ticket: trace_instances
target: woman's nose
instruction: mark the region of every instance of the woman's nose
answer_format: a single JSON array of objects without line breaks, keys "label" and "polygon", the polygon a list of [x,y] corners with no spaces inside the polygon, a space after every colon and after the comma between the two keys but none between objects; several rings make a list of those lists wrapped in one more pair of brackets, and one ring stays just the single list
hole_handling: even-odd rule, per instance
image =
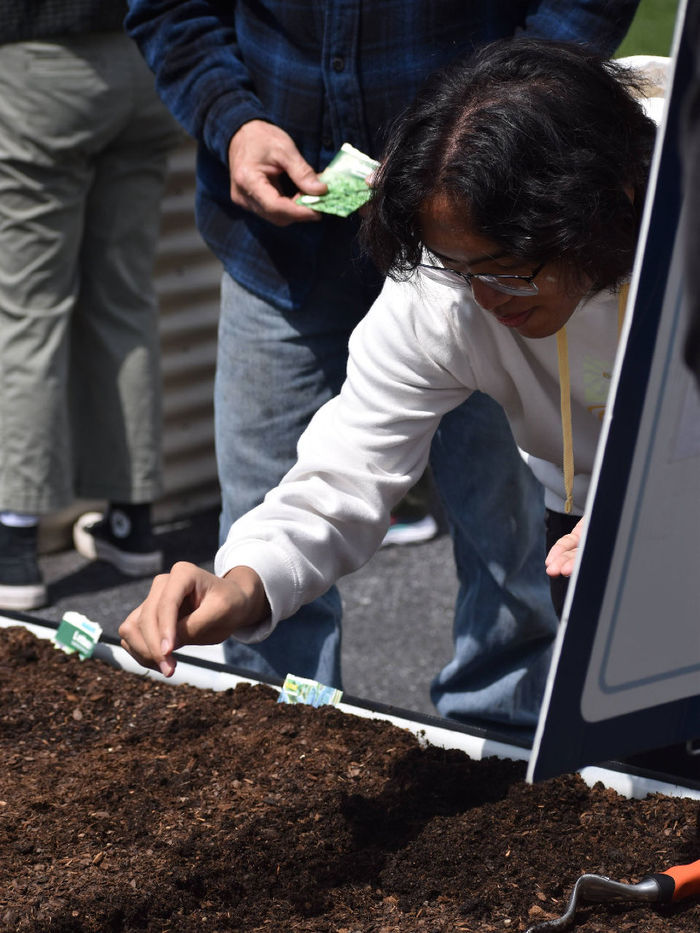
[{"label": "woman's nose", "polygon": [[480,307],[485,310],[490,311],[495,309],[509,301],[514,296],[506,294],[495,289],[478,278],[473,278],[470,283],[473,295],[475,300]]}]

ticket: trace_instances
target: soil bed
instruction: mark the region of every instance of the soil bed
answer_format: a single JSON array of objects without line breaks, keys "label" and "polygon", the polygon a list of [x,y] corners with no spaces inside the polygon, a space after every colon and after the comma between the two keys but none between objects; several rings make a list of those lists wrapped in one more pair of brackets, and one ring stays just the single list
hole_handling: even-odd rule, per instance
[{"label": "soil bed", "polygon": [[[628,800],[598,785],[591,790],[575,775],[530,786],[523,782],[524,764],[490,759],[476,763],[461,752],[421,746],[415,736],[386,722],[366,720],[334,710],[277,704],[275,691],[260,685],[219,692],[161,683],[67,655],[20,627],[0,631],[0,931],[55,933],[286,931],[322,933],[433,933],[517,931],[562,912],[578,874],[595,871],[625,882],[700,857],[696,801],[653,795],[642,801]],[[577,911],[577,932],[696,933],[700,928],[700,899],[669,908],[585,905]]]}]

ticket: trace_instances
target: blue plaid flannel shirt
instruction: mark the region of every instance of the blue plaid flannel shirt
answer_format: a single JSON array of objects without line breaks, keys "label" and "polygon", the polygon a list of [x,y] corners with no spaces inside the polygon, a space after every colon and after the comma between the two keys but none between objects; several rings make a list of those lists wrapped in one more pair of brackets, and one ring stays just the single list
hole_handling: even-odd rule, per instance
[{"label": "blue plaid flannel shirt", "polygon": [[59,39],[65,36],[103,31],[121,31],[127,8],[126,0],[30,0],[0,0],[0,44],[19,41]]},{"label": "blue plaid flannel shirt", "polygon": [[156,75],[156,83],[163,100],[183,126],[200,143],[198,157],[197,219],[202,235],[235,281],[284,310],[300,306],[311,287],[321,248],[353,249],[358,220],[324,217],[322,223],[279,228],[231,204],[226,153],[232,135],[247,121],[260,118],[281,126],[291,135],[306,160],[320,171],[344,141],[378,158],[391,121],[411,100],[428,74],[481,43],[523,31],[530,35],[583,42],[611,56],[626,32],[639,0],[365,0],[130,0],[126,25]]}]

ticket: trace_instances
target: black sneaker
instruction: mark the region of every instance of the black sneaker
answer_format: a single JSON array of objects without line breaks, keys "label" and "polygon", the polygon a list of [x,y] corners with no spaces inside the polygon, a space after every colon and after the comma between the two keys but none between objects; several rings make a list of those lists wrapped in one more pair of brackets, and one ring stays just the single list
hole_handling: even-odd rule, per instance
[{"label": "black sneaker", "polygon": [[138,577],[156,574],[162,569],[163,557],[162,552],[156,548],[148,514],[144,512],[130,515],[126,510],[112,506],[105,515],[95,512],[87,513],[80,517],[73,527],[74,548],[83,556],[91,560],[105,560],[129,577]]},{"label": "black sneaker", "polygon": [[0,524],[0,608],[4,609],[22,611],[44,607],[47,603],[47,590],[42,578],[37,559],[37,548],[38,526],[24,527],[12,527]]}]

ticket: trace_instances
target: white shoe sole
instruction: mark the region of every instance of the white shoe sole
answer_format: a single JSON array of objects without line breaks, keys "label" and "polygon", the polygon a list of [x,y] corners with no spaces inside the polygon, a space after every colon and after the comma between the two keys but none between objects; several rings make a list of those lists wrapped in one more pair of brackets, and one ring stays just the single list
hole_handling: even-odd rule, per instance
[{"label": "white shoe sole", "polygon": [[47,590],[44,583],[23,585],[0,585],[0,609],[23,611],[40,608],[46,606],[48,602]]},{"label": "white shoe sole", "polygon": [[426,542],[436,536],[438,529],[437,523],[433,517],[429,515],[419,521],[410,523],[395,525],[389,528],[380,546],[402,545]]},{"label": "white shoe sole", "polygon": [[95,512],[82,514],[73,527],[73,540],[76,551],[84,557],[90,560],[104,560],[108,562],[125,575],[132,577],[139,577],[157,574],[161,571],[163,563],[163,556],[161,551],[148,552],[143,554],[121,551],[116,547],[91,535],[85,528],[102,519],[102,514]]}]

